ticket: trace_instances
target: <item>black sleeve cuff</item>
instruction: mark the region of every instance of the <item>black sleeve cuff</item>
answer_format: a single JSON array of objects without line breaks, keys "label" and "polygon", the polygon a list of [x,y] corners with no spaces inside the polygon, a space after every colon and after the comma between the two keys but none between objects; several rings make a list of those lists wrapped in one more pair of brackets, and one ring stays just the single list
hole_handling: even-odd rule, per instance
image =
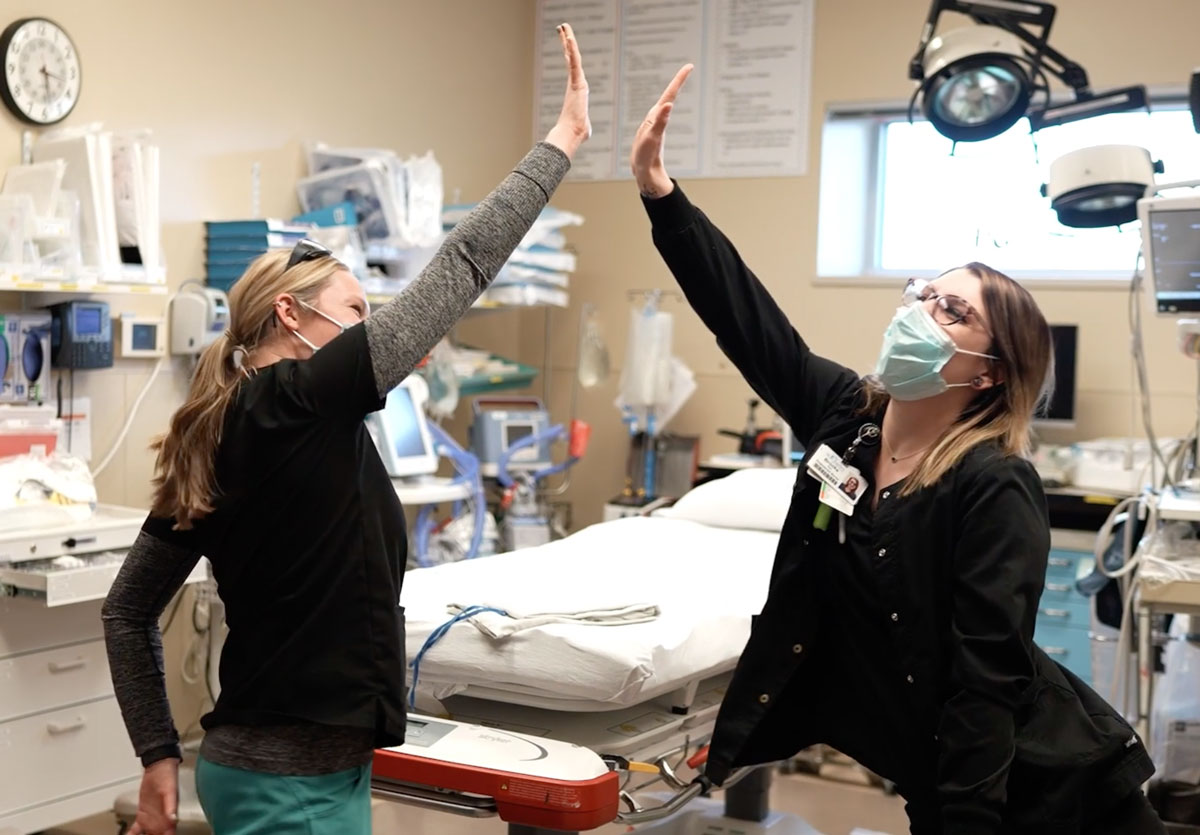
[{"label": "black sleeve cuff", "polygon": [[674,232],[684,229],[693,222],[697,209],[689,200],[676,181],[672,180],[674,187],[670,193],[660,198],[650,198],[643,195],[641,199],[655,230],[663,232]]},{"label": "black sleeve cuff", "polygon": [[157,747],[150,749],[140,756],[141,761],[144,768],[148,767],[156,762],[166,759],[173,758],[178,760],[182,760],[182,752],[179,744],[171,744]]}]

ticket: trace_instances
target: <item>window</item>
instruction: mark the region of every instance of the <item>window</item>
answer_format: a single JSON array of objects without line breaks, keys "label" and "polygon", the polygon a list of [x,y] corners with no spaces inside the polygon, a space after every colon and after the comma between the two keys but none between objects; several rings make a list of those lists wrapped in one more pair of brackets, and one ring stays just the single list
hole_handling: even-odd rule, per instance
[{"label": "window", "polygon": [[936,273],[950,266],[978,259],[1011,274],[1072,277],[1128,277],[1134,268],[1141,235],[1136,221],[1122,228],[1072,229],[1059,224],[1040,188],[1048,179],[1050,164],[1064,153],[1096,144],[1130,144],[1144,147],[1166,166],[1160,183],[1200,178],[1200,138],[1193,128],[1190,113],[1177,104],[1155,104],[1155,111],[1111,114],[1043,130],[1031,137],[1026,119],[992,140],[954,145],[923,120],[910,124],[902,113],[865,115],[831,114],[826,120],[822,145],[818,274],[823,277],[884,276]]}]

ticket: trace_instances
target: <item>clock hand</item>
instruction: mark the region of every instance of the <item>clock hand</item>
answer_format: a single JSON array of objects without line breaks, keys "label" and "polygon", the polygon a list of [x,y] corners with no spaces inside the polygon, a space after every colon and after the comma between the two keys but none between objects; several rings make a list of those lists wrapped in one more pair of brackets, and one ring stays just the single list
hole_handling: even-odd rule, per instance
[{"label": "clock hand", "polygon": [[57,81],[62,81],[62,77],[49,72],[44,65],[40,71],[45,77],[54,79]]}]

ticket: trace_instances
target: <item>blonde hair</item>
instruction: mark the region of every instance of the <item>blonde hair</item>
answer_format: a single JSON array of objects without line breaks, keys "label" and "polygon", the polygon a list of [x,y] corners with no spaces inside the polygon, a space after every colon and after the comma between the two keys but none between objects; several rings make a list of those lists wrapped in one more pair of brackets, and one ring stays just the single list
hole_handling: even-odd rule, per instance
[{"label": "blonde hair", "polygon": [[[925,454],[902,489],[901,495],[907,495],[935,484],[974,448],[985,443],[993,443],[1006,455],[1027,457],[1032,449],[1031,425],[1036,411],[1048,398],[1053,386],[1053,349],[1050,328],[1031,294],[1013,279],[982,263],[972,262],[960,267],[981,279],[983,303],[986,309],[993,340],[988,352],[1000,358],[991,362],[995,385],[979,393],[958,419]],[[878,414],[890,399],[875,379],[867,378],[865,413]]]},{"label": "blonde hair", "polygon": [[220,489],[215,476],[216,457],[227,412],[248,374],[241,363],[276,327],[275,299],[283,292],[312,305],[336,272],[347,268],[333,257],[319,257],[284,270],[290,253],[285,249],[264,254],[251,263],[229,293],[230,327],[201,353],[186,401],[172,416],[168,432],[152,441],[151,448],[156,451],[152,515],[174,518],[176,529],[190,529],[194,522],[211,513]]}]

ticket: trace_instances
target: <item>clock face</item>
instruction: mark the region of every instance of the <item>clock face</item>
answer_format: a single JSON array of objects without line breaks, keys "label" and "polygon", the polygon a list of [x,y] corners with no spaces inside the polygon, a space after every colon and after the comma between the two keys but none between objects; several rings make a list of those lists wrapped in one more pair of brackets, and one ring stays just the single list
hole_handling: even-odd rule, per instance
[{"label": "clock face", "polygon": [[61,121],[72,111],[80,95],[81,70],[78,54],[66,32],[54,23],[42,18],[28,18],[13,22],[0,36],[0,58],[3,62],[3,74],[0,80],[0,97],[18,118],[34,124],[47,125]]}]

